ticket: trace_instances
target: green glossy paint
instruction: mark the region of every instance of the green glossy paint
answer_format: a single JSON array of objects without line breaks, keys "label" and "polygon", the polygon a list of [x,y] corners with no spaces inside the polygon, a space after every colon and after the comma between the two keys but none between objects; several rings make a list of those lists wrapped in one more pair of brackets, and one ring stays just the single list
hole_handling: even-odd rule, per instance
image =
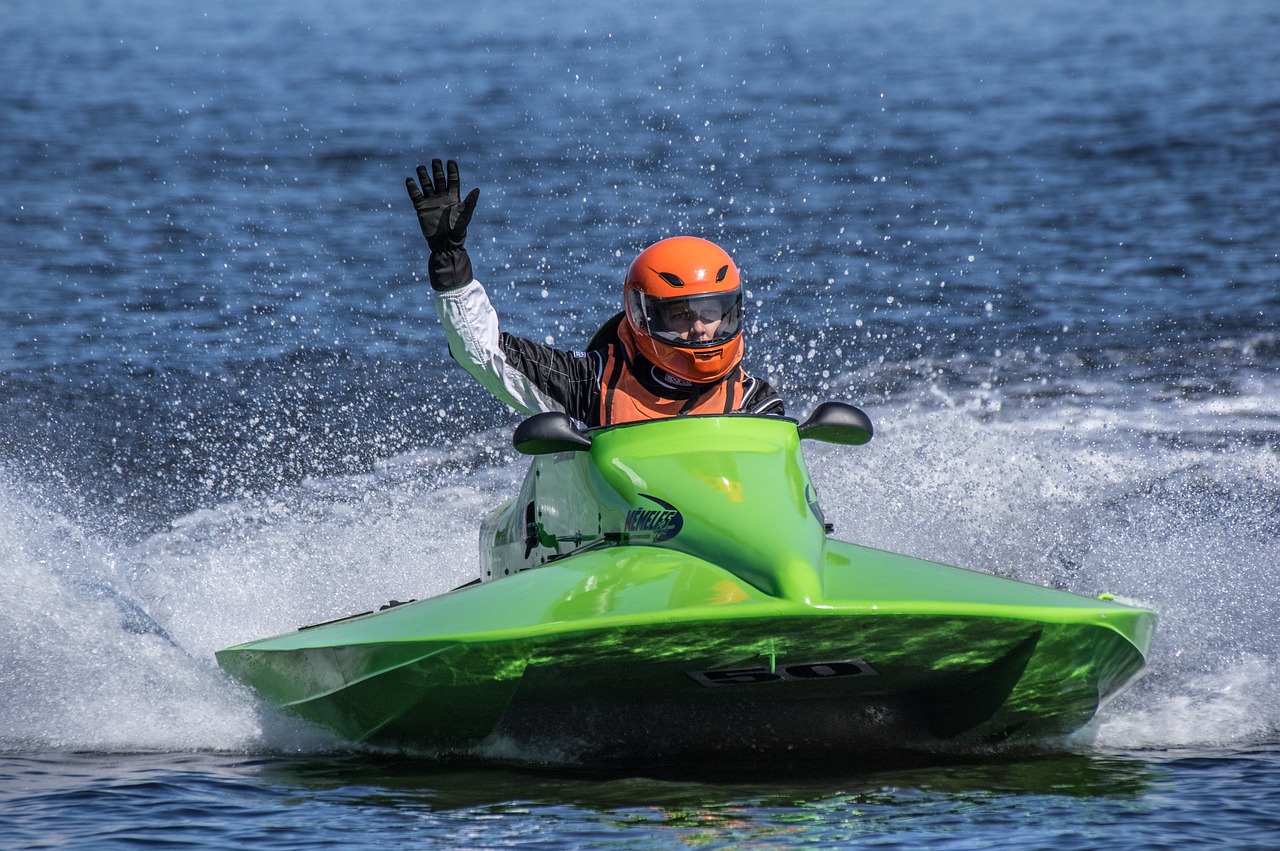
[{"label": "green glossy paint", "polygon": [[519,495],[485,519],[481,560],[489,581],[427,600],[218,651],[219,664],[272,699],[352,740],[453,752],[505,742],[568,749],[585,759],[701,753],[893,749],[1060,734],[1079,727],[1142,670],[1156,617],[1149,611],[828,539],[792,421],[733,416],[679,419],[597,430],[589,450],[535,458]]}]

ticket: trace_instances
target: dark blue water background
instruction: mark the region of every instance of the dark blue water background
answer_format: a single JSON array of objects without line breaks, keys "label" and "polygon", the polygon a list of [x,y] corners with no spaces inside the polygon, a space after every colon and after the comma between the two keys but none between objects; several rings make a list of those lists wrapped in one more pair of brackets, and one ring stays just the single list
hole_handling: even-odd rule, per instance
[{"label": "dark blue water background", "polygon": [[[1271,2],[1023,3],[479,3],[439,7],[397,1],[176,4],[144,0],[16,0],[0,15],[0,601],[0,845],[124,846],[148,840],[271,847],[451,845],[792,845],[835,840],[901,847],[1183,847],[1213,840],[1265,848],[1279,832],[1280,632],[1274,595],[1280,554],[1280,11]],[[218,647],[407,597],[441,592],[473,576],[477,517],[514,488],[521,472],[507,439],[516,419],[449,362],[425,281],[425,250],[402,187],[414,164],[451,155],[482,194],[470,239],[472,256],[510,331],[576,348],[614,310],[625,265],[648,242],[687,231],[718,240],[736,256],[750,292],[748,366],[769,378],[798,416],[826,397],[861,403],[877,423],[877,439],[863,450],[810,450],[810,462],[839,537],[1086,593],[1111,592],[1161,613],[1150,673],[1081,736],[1048,753],[906,768],[847,766],[761,778],[645,779],[454,769],[333,752],[331,741],[278,716],[220,674],[211,657]]]}]

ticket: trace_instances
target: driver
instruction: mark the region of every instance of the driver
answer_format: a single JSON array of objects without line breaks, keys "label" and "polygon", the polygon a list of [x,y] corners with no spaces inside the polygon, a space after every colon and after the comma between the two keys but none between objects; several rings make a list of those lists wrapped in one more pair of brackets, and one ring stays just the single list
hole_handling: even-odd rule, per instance
[{"label": "driver", "polygon": [[768,384],[743,370],[742,293],[738,269],[724,249],[692,235],[665,239],[640,252],[629,268],[623,290],[623,309],[598,330],[585,351],[565,351],[500,331],[496,313],[480,283],[473,278],[471,262],[463,243],[480,192],[477,187],[461,200],[457,163],[433,160],[430,174],[423,165],[405,182],[430,250],[428,274],[453,358],[500,400],[524,414],[561,410],[583,428],[694,414],[741,413],[783,415],[783,402]]}]

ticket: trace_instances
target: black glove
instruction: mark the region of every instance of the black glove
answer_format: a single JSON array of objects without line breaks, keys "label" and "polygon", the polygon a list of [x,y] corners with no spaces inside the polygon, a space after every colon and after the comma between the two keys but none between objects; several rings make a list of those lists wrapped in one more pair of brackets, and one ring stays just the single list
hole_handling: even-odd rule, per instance
[{"label": "black glove", "polygon": [[479,194],[479,188],[473,189],[463,201],[459,200],[459,180],[457,162],[449,160],[447,176],[441,161],[433,158],[431,177],[424,166],[417,166],[418,183],[411,176],[406,182],[408,193],[414,205],[422,232],[428,243],[431,252],[428,269],[431,286],[436,290],[454,289],[469,283],[473,277],[471,263],[464,246],[467,231]]}]

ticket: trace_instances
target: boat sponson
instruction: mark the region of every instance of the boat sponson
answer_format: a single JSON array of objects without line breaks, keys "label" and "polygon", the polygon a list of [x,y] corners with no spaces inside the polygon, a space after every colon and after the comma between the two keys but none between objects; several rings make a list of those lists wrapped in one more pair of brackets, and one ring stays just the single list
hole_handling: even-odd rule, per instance
[{"label": "boat sponson", "polygon": [[[908,725],[935,737],[993,737],[1014,730],[1050,734],[1086,724],[1100,703],[1141,671],[1155,616],[1148,611],[831,540],[816,585],[800,600],[766,594],[731,571],[675,550],[652,547],[617,547],[576,556],[524,573],[374,614],[221,650],[219,662],[263,693],[351,739],[452,749],[471,747],[490,736],[536,737],[585,725],[587,718],[680,719],[689,730],[712,729],[729,714],[756,718],[783,738],[808,738],[802,719],[814,730],[853,729]],[[787,677],[788,668],[841,672],[828,664],[857,661],[869,670],[857,676]],[[774,672],[716,687],[699,674],[738,670]]]}]

